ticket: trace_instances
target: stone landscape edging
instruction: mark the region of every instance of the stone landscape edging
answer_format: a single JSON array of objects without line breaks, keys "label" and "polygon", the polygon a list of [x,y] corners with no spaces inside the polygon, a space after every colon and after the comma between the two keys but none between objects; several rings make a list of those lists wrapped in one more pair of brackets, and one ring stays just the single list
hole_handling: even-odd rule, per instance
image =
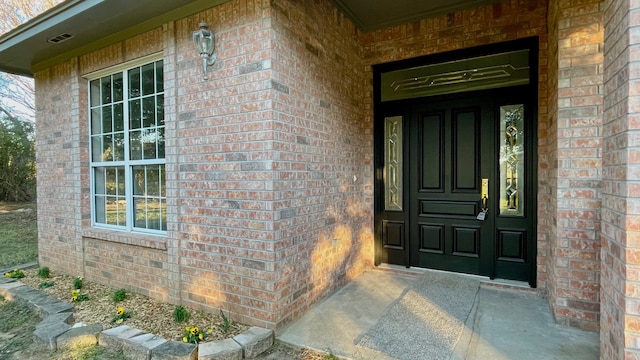
[{"label": "stone landscape edging", "polygon": [[158,360],[170,359],[174,360],[240,360],[244,358],[254,358],[273,346],[275,336],[272,330],[254,326],[233,338],[203,343],[199,345],[167,340],[163,338],[125,325],[103,331],[102,324],[74,324],[73,305],[58,299],[12,278],[0,278],[0,295],[6,299],[26,306],[37,314],[41,319],[34,332],[34,341],[44,344],[52,351],[66,347],[81,344],[93,345],[98,344],[123,351],[124,355],[133,359]]}]

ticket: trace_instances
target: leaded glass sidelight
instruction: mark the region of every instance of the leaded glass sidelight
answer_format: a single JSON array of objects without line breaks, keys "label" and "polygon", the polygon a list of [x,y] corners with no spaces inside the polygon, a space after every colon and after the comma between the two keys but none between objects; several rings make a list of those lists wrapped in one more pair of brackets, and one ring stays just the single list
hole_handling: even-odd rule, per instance
[{"label": "leaded glass sidelight", "polygon": [[384,139],[385,143],[384,168],[384,188],[385,210],[394,211],[403,211],[403,195],[402,191],[403,187],[403,171],[402,148],[402,130],[403,120],[401,116],[395,116],[393,117],[386,117],[384,123]]},{"label": "leaded glass sidelight", "polygon": [[500,208],[500,215],[515,216],[523,216],[524,202],[524,143],[525,139],[524,126],[524,104],[511,105],[501,106],[500,111]]}]

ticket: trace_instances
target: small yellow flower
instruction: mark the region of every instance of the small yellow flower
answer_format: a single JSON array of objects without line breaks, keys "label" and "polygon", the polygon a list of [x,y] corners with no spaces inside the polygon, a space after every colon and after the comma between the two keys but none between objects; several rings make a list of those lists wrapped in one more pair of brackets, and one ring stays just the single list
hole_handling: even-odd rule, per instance
[{"label": "small yellow flower", "polygon": [[192,333],[190,334],[197,335],[199,331],[198,327],[193,327],[194,328],[191,328],[190,332]]},{"label": "small yellow flower", "polygon": [[185,327],[185,330],[189,332],[191,331],[191,327],[187,327],[189,326]]},{"label": "small yellow flower", "polygon": [[188,341],[187,337],[186,336],[182,338],[183,342],[187,343]]},{"label": "small yellow flower", "polygon": [[9,274],[8,272],[4,274],[4,278],[5,277],[9,278],[11,276],[10,273]]},{"label": "small yellow flower", "polygon": [[207,334],[212,334],[213,333],[213,329],[211,327],[207,330]]},{"label": "small yellow flower", "polygon": [[123,315],[125,311],[124,307],[118,307],[117,310],[117,315],[119,316]]},{"label": "small yellow flower", "polygon": [[124,322],[124,319],[120,318],[115,321],[116,324],[120,324]]},{"label": "small yellow flower", "polygon": [[198,337],[199,337],[200,340],[203,340],[204,338],[203,334],[201,332]]}]

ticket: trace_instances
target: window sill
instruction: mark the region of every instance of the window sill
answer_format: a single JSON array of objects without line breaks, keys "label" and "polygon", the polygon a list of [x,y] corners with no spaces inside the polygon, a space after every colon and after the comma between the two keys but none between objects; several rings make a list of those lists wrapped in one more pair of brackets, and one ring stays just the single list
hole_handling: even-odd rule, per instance
[{"label": "window sill", "polygon": [[89,229],[84,229],[82,234],[83,238],[90,238],[105,241],[130,245],[167,251],[167,240],[166,236],[160,236],[126,232],[112,230],[93,228],[87,228]]}]

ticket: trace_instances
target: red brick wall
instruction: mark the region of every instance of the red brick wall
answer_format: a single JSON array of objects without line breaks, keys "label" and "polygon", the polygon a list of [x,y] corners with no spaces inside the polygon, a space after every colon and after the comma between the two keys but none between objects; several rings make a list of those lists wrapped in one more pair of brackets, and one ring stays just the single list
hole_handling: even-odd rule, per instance
[{"label": "red brick wall", "polygon": [[595,330],[599,326],[600,256],[600,241],[602,158],[602,124],[603,102],[602,90],[603,76],[603,26],[600,0],[575,2],[549,2],[550,42],[553,62],[549,85],[554,98],[553,108],[550,112],[550,132],[555,133],[552,149],[552,169],[550,182],[552,215],[548,266],[550,303],[556,320],[564,324]]},{"label": "red brick wall", "polygon": [[53,67],[34,75],[38,91],[36,95],[37,120],[36,127],[36,141],[38,198],[37,203],[39,239],[39,261],[42,266],[49,266],[73,274],[82,274],[82,239],[78,230],[85,219],[82,208],[85,191],[89,188],[80,186],[78,179],[88,179],[88,152],[87,125],[80,120],[86,118],[86,109],[77,96],[81,83],[77,59]]},{"label": "red brick wall", "polygon": [[364,115],[363,104],[365,85],[361,54],[354,25],[328,1],[302,2],[272,0],[272,14],[274,57],[272,61],[274,89],[273,100],[274,113],[273,166],[278,170],[274,175],[273,186],[274,190],[276,270],[278,274],[276,288],[279,316],[285,322],[298,316],[309,307],[328,295],[365,270],[373,261],[372,213],[373,205],[372,131],[369,119]]},{"label": "red brick wall", "polygon": [[602,288],[601,295],[601,358],[612,359],[640,359],[640,270],[640,255],[639,229],[640,219],[640,194],[638,188],[640,156],[638,150],[640,134],[638,130],[638,105],[640,101],[638,94],[639,62],[637,28],[640,11],[638,2],[613,0],[605,2],[604,22],[605,26],[604,120],[603,133],[604,144],[603,148],[602,225]]},{"label": "red brick wall", "polygon": [[[285,324],[370,266],[373,259],[372,64],[533,36],[540,36],[539,79],[538,287],[548,289],[556,318],[568,324],[593,328],[598,319],[599,223],[600,130],[602,74],[602,31],[598,1],[554,2],[547,13],[546,0],[510,0],[363,34],[329,1],[235,0],[37,73],[38,161],[40,264],[119,287],[125,286],[157,298],[207,310],[224,309],[237,321],[275,328]],[[90,229],[90,197],[88,167],[88,129],[85,74],[161,50],[165,66],[166,161],[168,230],[166,237],[141,236]],[[202,20],[208,22],[215,33],[218,62],[208,69],[210,81],[202,81],[200,59],[193,49],[191,34]],[[559,46],[547,47],[547,15],[552,41]]]}]

